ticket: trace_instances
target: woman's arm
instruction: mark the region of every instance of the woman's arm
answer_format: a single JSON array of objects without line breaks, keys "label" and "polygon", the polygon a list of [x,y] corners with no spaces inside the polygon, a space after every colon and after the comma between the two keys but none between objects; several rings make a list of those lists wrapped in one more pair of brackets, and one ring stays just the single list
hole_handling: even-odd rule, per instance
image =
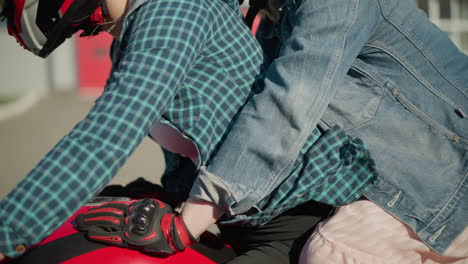
[{"label": "woman's arm", "polygon": [[181,213],[182,218],[187,228],[192,235],[197,238],[211,226],[224,214],[224,211],[216,205],[212,203],[191,198],[185,203]]},{"label": "woman's arm", "polygon": [[[106,185],[125,162],[167,108],[205,40],[207,34],[208,20],[201,1],[187,0],[162,0],[149,2],[130,15],[132,29],[125,29],[122,38],[129,42],[123,49],[123,56],[109,78],[105,91],[85,118],[49,152],[21,183],[0,202],[0,251],[11,258],[20,255],[14,248],[19,244],[23,244],[27,247],[38,243],[57,228],[92,196]],[[178,10],[177,15],[173,14],[174,10]]]}]

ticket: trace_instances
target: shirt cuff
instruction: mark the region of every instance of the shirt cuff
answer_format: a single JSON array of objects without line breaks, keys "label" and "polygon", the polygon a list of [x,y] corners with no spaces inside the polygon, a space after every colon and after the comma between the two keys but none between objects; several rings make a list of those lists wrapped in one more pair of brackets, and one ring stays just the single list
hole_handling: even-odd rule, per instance
[{"label": "shirt cuff", "polygon": [[232,210],[232,206],[237,203],[238,199],[236,199],[228,188],[226,184],[221,181],[217,176],[207,171],[206,167],[202,166],[199,170],[198,174],[191,189],[190,196],[192,198],[207,201],[215,204],[223,210],[229,215],[233,215],[236,213]]},{"label": "shirt cuff", "polygon": [[17,232],[16,232],[9,226],[4,223],[0,224],[0,253],[10,258],[14,258],[19,256],[25,252],[28,246],[28,245],[23,238],[19,236]]}]

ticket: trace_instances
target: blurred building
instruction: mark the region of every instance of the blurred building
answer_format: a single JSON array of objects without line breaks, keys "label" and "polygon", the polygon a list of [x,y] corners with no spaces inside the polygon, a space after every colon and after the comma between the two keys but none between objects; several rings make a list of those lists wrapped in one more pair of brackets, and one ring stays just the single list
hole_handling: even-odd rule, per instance
[{"label": "blurred building", "polygon": [[449,36],[461,50],[468,54],[468,0],[416,0],[418,7],[425,11],[428,16],[432,21],[435,24],[449,35]]},{"label": "blurred building", "polygon": [[56,50],[57,51],[46,59],[40,58],[29,52],[25,52],[15,40],[15,39],[8,35],[5,22],[0,22],[0,98],[9,97],[16,97],[28,93],[43,94],[48,92],[53,89],[76,89],[77,78],[76,69],[75,41],[66,42]]}]

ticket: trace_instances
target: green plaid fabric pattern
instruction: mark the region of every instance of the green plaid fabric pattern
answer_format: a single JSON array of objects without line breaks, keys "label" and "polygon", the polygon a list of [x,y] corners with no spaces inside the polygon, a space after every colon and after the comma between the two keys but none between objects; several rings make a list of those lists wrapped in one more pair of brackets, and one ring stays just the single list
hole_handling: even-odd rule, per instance
[{"label": "green plaid fabric pattern", "polygon": [[263,58],[261,50],[251,33],[239,17],[239,13],[220,0],[158,0],[148,2],[135,9],[126,17],[121,39],[113,45],[113,67],[104,92],[84,119],[48,153],[17,187],[0,202],[0,252],[12,257],[17,256],[15,246],[36,244],[58,227],[90,198],[107,184],[157,122],[167,123],[181,131],[195,142],[200,152],[200,164],[205,161],[228,128],[235,114],[248,98],[252,81],[259,72]]},{"label": "green plaid fabric pattern", "polygon": [[363,142],[359,139],[350,137],[340,127],[336,126],[323,133],[317,127],[312,133],[295,161],[293,169],[285,181],[268,196],[261,200],[257,207],[232,219],[223,219],[220,224],[227,225],[234,224],[248,226],[255,226],[263,224],[287,210],[308,201],[313,200],[331,205],[338,206],[350,203],[361,197],[363,193],[372,183],[377,175],[375,164]]}]

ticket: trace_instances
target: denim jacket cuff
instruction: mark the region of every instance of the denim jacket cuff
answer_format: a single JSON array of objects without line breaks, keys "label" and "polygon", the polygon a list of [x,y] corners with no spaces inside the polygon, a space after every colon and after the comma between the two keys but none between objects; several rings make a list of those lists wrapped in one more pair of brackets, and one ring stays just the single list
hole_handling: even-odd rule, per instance
[{"label": "denim jacket cuff", "polygon": [[239,200],[221,179],[215,175],[209,172],[205,166],[200,167],[198,175],[193,185],[189,197],[206,201],[213,203],[217,205],[225,211],[228,216],[232,216],[236,214],[235,210],[233,210],[233,205],[237,204]]}]

